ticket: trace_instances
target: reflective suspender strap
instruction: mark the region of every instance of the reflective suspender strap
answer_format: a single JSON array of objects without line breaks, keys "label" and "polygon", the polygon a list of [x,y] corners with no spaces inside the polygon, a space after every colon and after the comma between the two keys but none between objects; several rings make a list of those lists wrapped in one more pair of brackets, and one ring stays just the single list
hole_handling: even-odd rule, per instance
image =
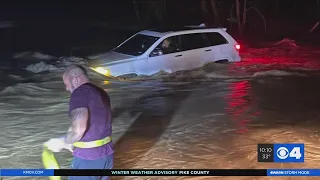
[{"label": "reflective suspender strap", "polygon": [[102,139],[88,142],[76,142],[72,145],[75,147],[80,148],[93,148],[102,146],[109,143],[110,141],[111,143],[111,137],[109,136],[106,137]]}]

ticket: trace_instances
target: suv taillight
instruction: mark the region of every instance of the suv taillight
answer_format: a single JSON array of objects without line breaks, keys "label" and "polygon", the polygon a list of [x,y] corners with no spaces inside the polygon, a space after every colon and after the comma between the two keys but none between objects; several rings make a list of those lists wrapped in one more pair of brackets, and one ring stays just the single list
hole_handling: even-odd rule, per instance
[{"label": "suv taillight", "polygon": [[238,52],[240,49],[240,45],[238,44],[236,44],[235,47]]}]

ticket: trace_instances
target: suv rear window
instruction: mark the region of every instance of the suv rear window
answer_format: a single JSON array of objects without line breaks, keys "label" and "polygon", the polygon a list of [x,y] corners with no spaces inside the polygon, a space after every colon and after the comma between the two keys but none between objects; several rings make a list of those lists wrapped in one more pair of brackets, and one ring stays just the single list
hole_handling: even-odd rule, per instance
[{"label": "suv rear window", "polygon": [[228,44],[228,42],[220,33],[216,32],[208,32],[210,33],[205,33],[205,34],[210,42],[210,45],[213,46],[225,44]]},{"label": "suv rear window", "polygon": [[181,47],[182,51],[185,51],[195,49],[201,48],[208,47],[210,46],[210,42],[208,40],[205,36],[204,34],[200,33],[195,33],[193,34],[187,34],[181,35]]}]

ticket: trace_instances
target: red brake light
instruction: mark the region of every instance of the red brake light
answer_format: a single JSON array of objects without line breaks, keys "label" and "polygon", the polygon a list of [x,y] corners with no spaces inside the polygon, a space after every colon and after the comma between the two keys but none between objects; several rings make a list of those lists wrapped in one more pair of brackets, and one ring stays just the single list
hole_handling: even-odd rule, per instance
[{"label": "red brake light", "polygon": [[240,45],[236,44],[238,45],[235,45],[235,47],[239,52],[240,48]]}]

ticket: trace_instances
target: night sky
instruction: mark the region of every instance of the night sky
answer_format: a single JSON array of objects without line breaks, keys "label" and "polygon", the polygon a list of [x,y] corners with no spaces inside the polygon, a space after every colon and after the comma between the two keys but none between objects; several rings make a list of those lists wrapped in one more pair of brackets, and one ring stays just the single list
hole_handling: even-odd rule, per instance
[{"label": "night sky", "polygon": [[[0,36],[2,40],[0,44],[1,50],[0,55],[29,50],[41,50],[54,53],[68,51],[72,46],[87,45],[87,41],[96,41],[92,35],[97,33],[87,29],[89,25],[100,22],[120,22],[131,17],[125,14],[133,14],[132,3],[123,4],[116,1],[90,1],[31,1],[12,1],[2,2],[0,6],[0,22],[11,21],[17,24],[19,28],[4,29],[0,29]],[[103,35],[99,38],[103,41]],[[122,15],[118,15],[120,11]]]},{"label": "night sky", "polygon": [[[129,22],[135,19],[135,15],[132,1],[114,0],[99,0],[89,1],[85,0],[75,1],[57,1],[47,0],[43,1],[25,0],[8,0],[6,1],[1,1],[0,8],[0,21],[10,20],[14,20],[19,22],[30,23],[38,21],[44,21],[54,23],[72,21],[88,22],[95,21],[125,21]],[[278,8],[278,13],[275,8],[276,0],[264,1],[265,0],[256,1],[248,1],[248,8],[252,4],[260,10],[265,16],[274,15],[278,15],[279,19],[284,17],[299,21],[304,20],[312,20],[317,19],[317,6],[315,0],[306,1],[298,0],[279,1]],[[201,16],[199,10],[200,6],[197,0],[167,0],[167,10],[170,15],[168,19],[179,19],[180,21],[187,18],[189,19],[195,16]],[[220,13],[224,13],[221,11],[229,11],[231,6],[236,0],[216,0],[216,2],[227,6],[219,8]],[[138,0],[138,2],[150,2],[153,0]],[[143,9],[143,11],[149,10],[153,11],[153,9],[149,7]],[[228,8],[225,10],[222,8]]]},{"label": "night sky", "polygon": [[111,0],[105,1],[99,0],[101,1],[31,1],[8,1],[4,3],[2,1],[0,8],[0,14],[1,21],[12,20],[22,23],[28,23],[45,22],[55,24],[71,21],[71,22],[80,21],[77,23],[82,23],[90,21],[106,21],[110,20],[121,19],[117,14],[117,12],[121,11],[121,13],[133,13],[133,10],[130,3],[125,3],[117,1]]},{"label": "night sky", "polygon": [[[111,40],[112,34],[117,33],[118,29],[116,28],[112,31],[100,28],[99,30],[91,28],[93,24],[99,23],[103,23],[120,26],[138,26],[142,24],[150,26],[161,24],[188,24],[196,25],[204,22],[204,19],[213,20],[213,15],[205,17],[200,5],[201,0],[167,0],[164,19],[162,22],[156,20],[150,13],[154,13],[157,6],[150,6],[151,2],[158,2],[161,0],[136,0],[144,3],[140,6],[141,22],[137,20],[132,0],[100,0],[58,1],[46,0],[42,1],[24,0],[7,0],[0,3],[0,22],[7,21],[14,21],[19,27],[15,29],[0,29],[0,37],[2,37],[0,44],[1,51],[0,55],[4,53],[9,54],[20,51],[44,49],[52,51],[53,50],[70,48],[74,46],[106,46],[101,44]],[[252,6],[256,7],[265,17],[267,24],[268,32],[264,35],[263,28],[263,23],[260,16],[254,11],[248,12],[246,33],[250,35],[245,38],[250,39],[264,38],[279,39],[285,37],[299,36],[305,34],[320,18],[320,6],[316,0],[305,1],[301,0],[290,0],[286,1],[276,0],[248,0],[248,8]],[[232,29],[229,22],[227,21],[230,9],[236,0],[215,0],[219,5],[219,14],[221,18],[223,26],[228,28],[229,33],[237,32],[236,24],[234,24]],[[210,4],[206,6],[210,10]]]}]

